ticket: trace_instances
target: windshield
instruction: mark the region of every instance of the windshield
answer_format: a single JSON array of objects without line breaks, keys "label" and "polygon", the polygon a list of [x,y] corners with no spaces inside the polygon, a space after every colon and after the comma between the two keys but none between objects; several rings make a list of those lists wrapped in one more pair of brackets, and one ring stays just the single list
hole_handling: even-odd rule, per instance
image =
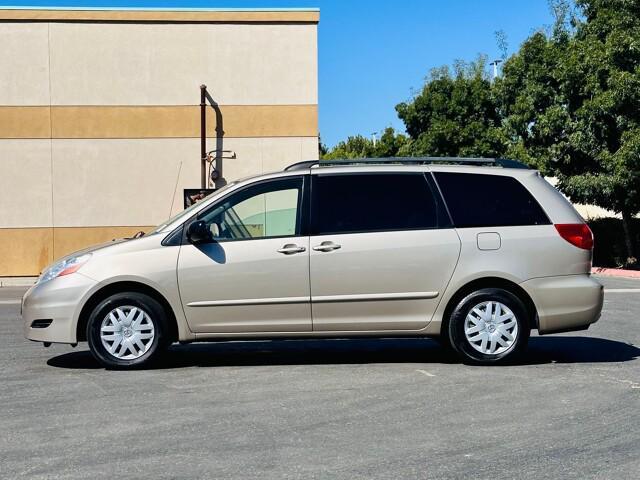
[{"label": "windshield", "polygon": [[[178,213],[161,224],[154,229],[149,234],[157,233],[165,229],[169,225],[181,219],[185,219],[189,217],[193,211],[199,208],[202,204],[202,200],[193,204],[184,210]],[[236,184],[238,182],[231,182],[212,193],[209,197],[205,197],[203,200],[209,199],[212,196],[216,196],[230,187]]]}]

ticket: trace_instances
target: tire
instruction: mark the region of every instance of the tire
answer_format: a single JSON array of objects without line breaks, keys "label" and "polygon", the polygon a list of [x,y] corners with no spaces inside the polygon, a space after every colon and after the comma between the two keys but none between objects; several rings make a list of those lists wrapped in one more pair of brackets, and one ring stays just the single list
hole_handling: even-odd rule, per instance
[{"label": "tire", "polygon": [[488,365],[502,363],[516,359],[522,352],[527,344],[530,332],[527,310],[523,303],[517,296],[506,290],[495,288],[484,288],[471,293],[462,298],[451,313],[448,324],[448,335],[452,346],[465,363]]},{"label": "tire", "polygon": [[169,332],[167,315],[162,305],[150,296],[135,292],[123,292],[111,296],[100,302],[91,313],[87,326],[87,337],[90,350],[94,357],[105,367],[116,369],[132,369],[150,366],[163,353],[170,343],[168,336]]}]

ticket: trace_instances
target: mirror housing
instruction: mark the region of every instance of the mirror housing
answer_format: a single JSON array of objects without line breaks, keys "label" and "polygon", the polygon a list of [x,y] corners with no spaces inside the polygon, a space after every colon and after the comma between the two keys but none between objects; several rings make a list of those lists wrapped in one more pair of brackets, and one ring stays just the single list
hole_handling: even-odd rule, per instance
[{"label": "mirror housing", "polygon": [[190,224],[187,231],[187,237],[190,242],[194,244],[207,243],[213,242],[214,239],[210,229],[204,221],[198,220]]}]

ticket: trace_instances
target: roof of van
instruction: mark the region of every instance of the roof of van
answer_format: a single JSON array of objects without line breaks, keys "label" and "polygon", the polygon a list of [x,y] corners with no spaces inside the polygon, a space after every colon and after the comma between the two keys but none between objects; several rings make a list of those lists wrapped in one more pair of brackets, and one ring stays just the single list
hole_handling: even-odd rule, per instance
[{"label": "roof of van", "polygon": [[521,169],[529,169],[528,165],[513,159],[477,157],[386,157],[382,158],[366,158],[318,160],[313,160],[298,162],[285,168],[285,170],[297,170],[315,167],[358,166],[381,165],[435,165],[444,164],[478,166],[486,166]]},{"label": "roof of van", "polygon": [[515,160],[507,159],[482,158],[442,157],[392,157],[388,158],[368,158],[329,160],[313,160],[300,162],[290,165],[283,170],[287,172],[311,171],[315,173],[336,172],[350,172],[413,171],[442,171],[493,174],[521,177],[538,174],[537,170],[532,169],[525,164]]}]

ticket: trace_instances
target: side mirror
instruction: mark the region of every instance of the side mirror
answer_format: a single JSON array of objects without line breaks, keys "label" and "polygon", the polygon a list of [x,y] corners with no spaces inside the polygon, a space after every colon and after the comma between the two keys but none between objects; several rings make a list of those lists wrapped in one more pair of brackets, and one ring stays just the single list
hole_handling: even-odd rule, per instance
[{"label": "side mirror", "polygon": [[204,243],[208,243],[213,241],[213,236],[210,229],[204,221],[200,220],[201,221],[196,221],[190,224],[187,231],[187,237],[190,242],[194,244]]}]

